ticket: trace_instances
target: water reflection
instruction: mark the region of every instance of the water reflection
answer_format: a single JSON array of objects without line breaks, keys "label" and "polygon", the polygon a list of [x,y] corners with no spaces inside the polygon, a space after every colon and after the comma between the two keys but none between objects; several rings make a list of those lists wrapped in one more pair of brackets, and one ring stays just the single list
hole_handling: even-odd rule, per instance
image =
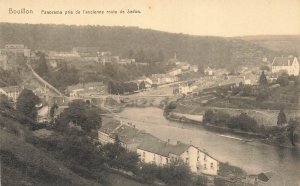
[{"label": "water reflection", "polygon": [[284,174],[286,176],[300,181],[300,149],[294,149],[284,148],[265,144],[256,140],[246,143],[236,139],[227,138],[217,133],[205,130],[203,127],[183,124],[176,122],[170,122],[163,117],[163,111],[159,108],[127,108],[119,114],[123,119],[125,118],[134,123],[136,127],[149,133],[163,140],[171,139],[172,140],[179,140],[189,144],[191,142],[202,149],[206,149],[210,154],[219,160],[225,162],[241,167],[249,173],[253,174],[268,171],[273,171]]}]

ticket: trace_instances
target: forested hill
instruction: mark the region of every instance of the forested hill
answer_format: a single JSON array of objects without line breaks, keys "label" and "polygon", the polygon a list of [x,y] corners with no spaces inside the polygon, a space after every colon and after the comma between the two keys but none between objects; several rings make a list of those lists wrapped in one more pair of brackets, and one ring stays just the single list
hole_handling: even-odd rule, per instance
[{"label": "forested hill", "polygon": [[0,43],[2,46],[8,43],[21,43],[33,49],[39,49],[62,50],[67,51],[76,46],[89,46],[98,47],[103,51],[110,51],[114,54],[124,57],[132,56],[132,53],[143,55],[144,54],[152,54],[163,53],[165,59],[172,57],[175,51],[179,59],[188,61],[197,64],[224,66],[247,63],[252,64],[256,62],[260,62],[261,58],[265,56],[270,57],[275,56],[274,52],[270,50],[249,42],[234,38],[209,37],[203,36],[194,36],[181,34],[177,34],[151,30],[147,29],[140,29],[136,27],[127,27],[87,26],[77,26],[37,24],[22,24],[0,23]]}]

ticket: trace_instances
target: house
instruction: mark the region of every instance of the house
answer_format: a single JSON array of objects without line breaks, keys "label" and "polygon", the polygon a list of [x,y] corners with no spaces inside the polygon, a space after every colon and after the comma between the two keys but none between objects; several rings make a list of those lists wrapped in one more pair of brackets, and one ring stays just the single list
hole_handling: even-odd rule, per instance
[{"label": "house", "polygon": [[173,94],[179,94],[186,95],[192,93],[193,93],[194,90],[197,89],[197,86],[191,86],[187,84],[189,83],[183,83],[185,84],[181,84],[174,86],[173,90]]},{"label": "house", "polygon": [[30,57],[30,49],[29,49],[22,44],[6,44],[4,50],[6,52],[11,52],[15,54],[22,54],[26,57]]},{"label": "house", "polygon": [[132,151],[136,151],[137,143],[140,140],[136,140],[138,135],[139,137],[140,133],[135,127],[136,126],[131,126],[122,122],[115,120],[111,120],[108,122],[104,122],[103,126],[98,130],[98,141],[102,144],[115,143],[116,136],[118,136],[120,141],[121,145],[122,146],[127,149]]},{"label": "house", "polygon": [[268,172],[263,172],[259,174],[252,175],[248,175],[244,181],[243,182],[250,185],[261,186],[285,186],[283,185],[290,186],[298,186],[297,181],[298,180],[288,179],[284,175],[270,171]]},{"label": "house", "polygon": [[190,144],[185,144],[178,141],[175,145],[170,143],[170,141],[166,142],[160,140],[152,139],[154,140],[149,140],[142,142],[137,148],[137,152],[140,156],[141,161],[145,163],[153,163],[159,166],[162,166],[179,159],[185,162],[190,168],[192,172],[198,174],[217,175],[219,168],[219,161],[213,158],[205,152],[194,146]]},{"label": "house", "polygon": [[182,69],[180,68],[176,68],[174,69],[173,69],[167,72],[167,74],[172,76],[176,76],[182,73]]},{"label": "house", "polygon": [[118,62],[118,64],[123,64],[124,65],[131,64],[135,64],[136,63],[135,59],[120,59]]},{"label": "house", "polygon": [[290,76],[299,76],[299,71],[300,71],[299,67],[299,63],[297,58],[292,56],[285,57],[281,56],[283,57],[275,57],[273,61],[271,66],[271,70],[272,74],[276,74],[278,73],[285,72]]},{"label": "house", "polygon": [[79,97],[87,97],[97,95],[102,95],[107,93],[107,89],[103,82],[92,82],[88,83],[80,83],[76,85],[68,86],[67,90],[66,88],[66,92],[70,97],[74,98]]},{"label": "house", "polygon": [[190,69],[191,65],[190,64],[186,62],[183,62],[178,65],[182,71],[188,71]]},{"label": "house", "polygon": [[211,76],[214,75],[214,72],[212,68],[208,67],[204,70],[205,75]]},{"label": "house", "polygon": [[50,121],[49,114],[49,107],[47,106],[42,106],[39,110],[38,108],[37,117],[37,121],[40,122],[48,122]]},{"label": "house", "polygon": [[153,84],[159,85],[168,83],[172,83],[178,81],[178,78],[179,77],[166,74],[151,74],[153,75],[149,78],[152,80]]},{"label": "house", "polygon": [[111,53],[112,52],[100,52],[98,53],[99,61],[99,62],[105,65],[107,63],[111,63],[112,61],[117,62],[119,62],[119,58],[118,56],[114,56],[114,58]]},{"label": "house", "polygon": [[153,83],[151,79],[147,77],[144,76],[142,77],[137,80],[139,83],[139,85],[142,81],[143,82],[145,83],[145,87],[147,88],[151,88]]},{"label": "house", "polygon": [[47,59],[50,61],[65,60],[71,60],[80,58],[80,55],[77,53],[73,51],[69,52],[62,52],[54,51],[50,51],[48,52],[47,53]]},{"label": "house", "polygon": [[0,87],[0,94],[6,95],[6,96],[14,102],[16,102],[17,99],[19,95],[23,89],[21,87],[17,86],[10,86],[6,87]]},{"label": "house", "polygon": [[248,75],[244,75],[243,78],[243,84],[246,85],[257,85],[259,77],[258,75],[250,74],[246,74]]},{"label": "house", "polygon": [[198,72],[198,66],[197,65],[193,65],[191,66],[190,67],[190,71],[194,72]]}]

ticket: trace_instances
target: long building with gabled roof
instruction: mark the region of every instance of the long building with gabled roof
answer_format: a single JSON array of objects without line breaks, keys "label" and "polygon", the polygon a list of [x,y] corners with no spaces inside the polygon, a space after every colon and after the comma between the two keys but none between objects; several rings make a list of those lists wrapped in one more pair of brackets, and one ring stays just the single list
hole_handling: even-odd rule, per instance
[{"label": "long building with gabled roof", "polygon": [[296,57],[288,56],[290,57],[285,57],[281,56],[283,57],[275,57],[272,63],[271,70],[273,75],[274,74],[284,72],[285,72],[290,76],[299,76],[299,71],[300,71],[299,67],[299,63],[297,58]]},{"label": "long building with gabled roof", "polygon": [[142,142],[137,148],[137,152],[140,156],[141,161],[145,163],[152,163],[161,166],[165,165],[173,161],[180,159],[188,165],[193,173],[199,174],[216,175],[218,174],[219,166],[219,161],[214,158],[198,148],[190,144],[186,144],[179,141],[175,144],[171,144],[169,141],[165,142],[160,140],[154,139]]}]

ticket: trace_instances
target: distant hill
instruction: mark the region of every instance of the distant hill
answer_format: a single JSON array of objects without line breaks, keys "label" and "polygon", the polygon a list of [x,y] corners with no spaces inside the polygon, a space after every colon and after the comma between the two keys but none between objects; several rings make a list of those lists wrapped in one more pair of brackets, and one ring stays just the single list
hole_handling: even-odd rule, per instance
[{"label": "distant hill", "polygon": [[243,39],[244,40],[261,46],[269,49],[272,50],[280,52],[283,55],[291,55],[300,56],[300,35],[275,35],[265,36],[261,35],[263,36],[249,36],[239,37],[239,39]]},{"label": "distant hill", "polygon": [[33,49],[61,50],[66,51],[70,50],[74,47],[79,46],[99,47],[103,51],[110,51],[114,54],[123,57],[131,56],[132,52],[141,54],[141,51],[148,54],[155,54],[162,52],[165,60],[172,57],[176,51],[179,59],[188,61],[195,64],[201,64],[205,66],[230,66],[235,67],[237,64],[242,65],[249,65],[254,63],[260,62],[262,57],[276,56],[276,52],[253,43],[236,38],[226,38],[206,36],[194,36],[181,34],[177,34],[138,28],[136,27],[122,27],[118,26],[114,27],[100,26],[77,26],[37,24],[22,24],[0,23],[0,29],[1,33],[0,42],[1,47],[8,43],[21,43]]}]

